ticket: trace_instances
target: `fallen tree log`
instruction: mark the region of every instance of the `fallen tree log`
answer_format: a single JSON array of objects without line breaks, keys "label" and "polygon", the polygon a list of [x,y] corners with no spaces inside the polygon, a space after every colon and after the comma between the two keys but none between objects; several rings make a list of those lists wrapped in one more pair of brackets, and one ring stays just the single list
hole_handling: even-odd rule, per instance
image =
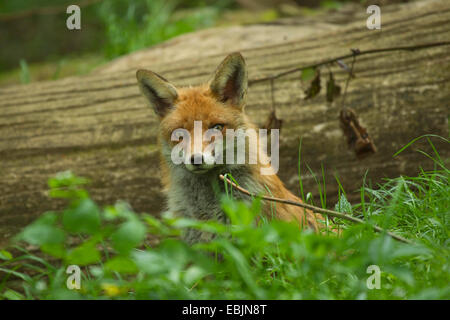
[{"label": "fallen tree log", "polygon": [[[157,119],[139,93],[135,78],[136,68],[147,68],[160,73],[178,86],[204,82],[227,53],[240,50],[248,63],[250,83],[246,112],[257,123],[262,126],[270,115],[272,100],[270,82],[257,80],[287,70],[350,53],[350,47],[365,50],[445,41],[450,39],[450,3],[446,1],[421,1],[382,8],[382,30],[370,30],[366,28],[367,15],[364,8],[351,12],[352,23],[342,24],[342,12],[336,12],[319,21],[290,19],[270,24],[213,29],[182,36],[150,49],[138,52],[117,60],[88,75],[25,85],[0,88],[0,246],[19,229],[47,210],[60,208],[64,203],[48,199],[46,180],[59,171],[69,170],[92,180],[89,190],[94,199],[102,204],[110,204],[119,199],[128,201],[136,211],[158,214],[165,203],[160,188],[156,141]],[[281,77],[274,82],[273,96],[277,117],[283,121],[280,139],[280,178],[298,195],[298,144],[302,137],[302,177],[305,190],[318,195],[316,181],[304,164],[308,164],[321,181],[323,165],[328,204],[333,205],[337,198],[336,173],[352,201],[360,196],[355,191],[360,187],[364,176],[374,184],[386,177],[417,174],[421,165],[425,169],[434,167],[432,161],[410,149],[393,158],[393,154],[412,139],[425,134],[434,134],[448,137],[448,119],[450,83],[450,46],[440,46],[421,50],[380,53],[358,57],[354,67],[355,79],[350,81],[345,105],[355,110],[377,147],[378,152],[361,160],[348,148],[339,123],[340,97],[330,104],[322,94],[305,101],[304,87],[297,72]],[[343,87],[349,73],[335,64],[330,67],[337,83]],[[444,159],[450,156],[449,146],[437,140],[435,144]],[[427,151],[426,140],[414,146]],[[351,64],[351,58],[344,63]]]}]

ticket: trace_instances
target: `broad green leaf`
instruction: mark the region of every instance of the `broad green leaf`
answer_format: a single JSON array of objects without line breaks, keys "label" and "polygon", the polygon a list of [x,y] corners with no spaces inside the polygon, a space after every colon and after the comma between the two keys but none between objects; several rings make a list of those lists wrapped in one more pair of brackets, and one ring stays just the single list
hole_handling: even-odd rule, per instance
[{"label": "broad green leaf", "polygon": [[191,285],[202,278],[207,274],[205,270],[195,265],[193,265],[188,268],[184,274],[183,278],[184,282],[188,285]]},{"label": "broad green leaf", "polygon": [[84,178],[75,176],[71,171],[63,171],[65,172],[60,172],[56,174],[53,178],[48,179],[48,184],[50,188],[57,188],[74,186],[83,185],[88,183],[88,180]]},{"label": "broad green leaf", "polygon": [[47,243],[49,244],[44,244],[41,246],[41,250],[46,253],[52,255],[53,257],[60,258],[64,258],[66,254],[66,248],[65,248],[63,243]]},{"label": "broad green leaf", "polygon": [[118,252],[123,253],[127,253],[132,249],[136,247],[144,240],[146,232],[146,228],[144,224],[140,220],[136,219],[131,219],[123,223],[119,227],[111,236],[113,246]]},{"label": "broad green leaf", "polygon": [[101,258],[100,252],[96,247],[96,243],[93,241],[89,241],[82,244],[74,249],[70,251],[66,258],[67,264],[74,264],[79,266],[83,266],[100,262]]},{"label": "broad green leaf", "polygon": [[99,230],[100,226],[100,217],[99,210],[96,204],[90,199],[81,199],[74,204],[71,208],[64,211],[63,216],[63,223],[65,228],[69,231],[73,233],[81,233],[94,234]]},{"label": "broad green leaf", "polygon": [[256,216],[259,212],[258,204],[251,204],[255,207],[249,208],[247,204],[242,201],[238,201],[231,199],[227,197],[222,197],[222,208],[227,215],[230,219],[233,225],[250,225],[254,220]]},{"label": "broad green leaf", "polygon": [[132,259],[125,257],[120,256],[110,259],[105,265],[106,270],[115,271],[121,273],[130,274],[134,274],[138,272],[138,269],[135,263]]},{"label": "broad green leaf", "polygon": [[161,273],[167,271],[170,267],[170,261],[168,261],[162,256],[158,252],[152,251],[148,251],[141,252],[143,251],[137,251],[132,253],[132,259],[136,264],[140,271],[142,271],[148,274],[156,274]]},{"label": "broad green leaf", "polygon": [[70,199],[79,199],[88,198],[88,194],[87,191],[81,189],[79,190],[58,189],[51,189],[49,192],[49,196],[53,198]]},{"label": "broad green leaf", "polygon": [[[219,234],[223,233],[227,231],[227,226],[219,222],[212,220],[206,221],[202,221],[185,218],[178,218],[170,222],[170,226],[177,228],[183,229],[188,228],[192,228],[212,233]],[[164,230],[167,234],[169,232]]]},{"label": "broad green leaf", "polygon": [[48,244],[58,244],[64,242],[65,238],[65,234],[64,231],[56,227],[55,224],[57,219],[57,215],[52,212],[48,212],[28,226],[18,235],[16,239],[25,241],[33,245],[40,246]]},{"label": "broad green leaf", "polygon": [[312,79],[314,77],[315,73],[315,69],[313,68],[308,68],[303,70],[302,69],[301,76],[301,80],[304,81],[308,81]]},{"label": "broad green leaf", "polygon": [[171,261],[171,268],[176,269],[182,269],[189,262],[192,257],[192,253],[189,247],[183,242],[178,240],[172,239],[166,239],[160,244],[160,249],[161,255],[165,256],[167,260]]}]

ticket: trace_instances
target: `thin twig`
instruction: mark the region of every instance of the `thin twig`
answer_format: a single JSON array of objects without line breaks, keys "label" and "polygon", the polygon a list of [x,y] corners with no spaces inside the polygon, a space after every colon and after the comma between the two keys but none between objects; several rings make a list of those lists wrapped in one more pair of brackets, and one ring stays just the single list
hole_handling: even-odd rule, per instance
[{"label": "thin twig", "polygon": [[341,108],[342,110],[346,110],[345,102],[348,86],[351,79],[354,75],[353,73],[355,61],[356,61],[356,56],[357,54],[354,50],[353,53],[353,57],[351,66],[349,74],[346,81],[344,91],[342,100],[341,104]]},{"label": "thin twig", "polygon": [[374,49],[363,51],[359,50],[356,54],[352,50],[352,53],[344,55],[317,63],[284,71],[280,73],[269,76],[256,79],[249,81],[249,85],[264,81],[273,80],[289,74],[301,71],[306,69],[313,68],[333,63],[337,61],[357,56],[365,55],[377,53],[397,51],[411,51],[429,48],[433,47],[444,46],[450,45],[450,41],[441,41],[443,42],[438,42],[423,44],[408,46],[401,46],[384,48],[378,49]]},{"label": "thin twig", "polygon": [[[311,210],[315,212],[342,219],[356,223],[367,224],[364,220],[351,216],[347,213],[343,213],[327,209],[325,209],[311,205],[303,203],[290,200],[273,197],[263,196],[256,195],[251,193],[247,190],[237,185],[233,182],[227,178],[220,174],[219,178],[223,181],[229,184],[234,188],[240,192],[250,197],[259,197],[264,200],[282,203],[286,204],[300,207],[305,208]],[[413,242],[400,236],[386,230],[377,226],[371,225],[376,232],[385,233],[390,236],[394,239],[404,243],[413,244]]]},{"label": "thin twig", "polygon": [[275,112],[275,108],[274,91],[274,79],[270,79],[270,83],[271,97],[271,106],[272,112]]}]

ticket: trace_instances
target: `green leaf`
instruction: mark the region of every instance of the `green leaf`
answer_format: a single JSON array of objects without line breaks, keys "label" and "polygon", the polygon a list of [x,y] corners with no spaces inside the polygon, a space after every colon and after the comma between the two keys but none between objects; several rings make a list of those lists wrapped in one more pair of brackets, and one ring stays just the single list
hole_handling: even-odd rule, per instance
[{"label": "green leaf", "polygon": [[66,264],[74,264],[80,266],[85,266],[90,264],[94,264],[100,262],[101,258],[100,252],[96,249],[96,241],[89,241],[82,244],[74,249],[70,251],[66,258]]},{"label": "green leaf", "polygon": [[[147,215],[143,217],[149,228],[149,233],[159,235],[157,234],[168,235],[173,233],[175,233],[173,232],[178,230],[173,230],[167,226],[161,220],[156,218],[152,216]],[[178,223],[178,219],[174,221]]]},{"label": "green leaf", "polygon": [[64,231],[54,226],[55,222],[56,224],[57,217],[56,213],[51,212],[46,213],[37,220],[28,226],[18,235],[16,239],[25,241],[33,245],[40,246],[48,244],[58,244],[64,242],[65,238],[65,234]]},{"label": "green leaf", "polygon": [[118,218],[119,218],[119,213],[114,206],[108,206],[104,208],[103,213],[103,218],[108,221],[112,221]]},{"label": "green leaf", "polygon": [[66,254],[66,250],[63,243],[47,243],[49,244],[44,244],[41,246],[41,250],[45,253],[52,255],[53,257],[60,258],[64,258]]},{"label": "green leaf", "polygon": [[224,240],[220,240],[216,242],[224,249],[224,251],[228,254],[229,258],[234,264],[237,272],[240,276],[242,280],[249,288],[258,299],[262,299],[261,292],[260,288],[257,286],[249,265],[243,253],[229,242]]},{"label": "green leaf", "polygon": [[136,214],[132,211],[132,209],[128,203],[122,201],[118,201],[114,206],[109,206],[105,207],[103,212],[103,216],[105,220],[112,221],[119,218],[123,218],[128,220],[131,219],[137,218]]},{"label": "green leaf", "polygon": [[230,219],[233,225],[244,225],[246,226],[251,224],[254,220],[257,214],[259,214],[258,204],[254,201],[250,209],[245,202],[241,201],[237,201],[225,196],[222,199],[222,208],[227,215]]},{"label": "green leaf", "polygon": [[131,219],[127,221],[120,225],[118,229],[113,233],[111,237],[114,248],[121,253],[128,253],[132,249],[136,247],[144,240],[146,232],[146,227],[141,221],[137,219]]},{"label": "green leaf", "polygon": [[23,295],[18,292],[11,289],[8,289],[1,295],[5,298],[9,300],[23,300],[26,298]]},{"label": "green leaf", "polygon": [[345,195],[342,193],[340,196],[339,200],[336,204],[335,207],[335,211],[343,213],[352,213],[352,206],[348,200],[347,200]]},{"label": "green leaf", "polygon": [[72,172],[68,171],[58,173],[55,177],[49,179],[48,182],[49,187],[51,188],[49,193],[50,197],[55,198],[72,199],[74,200],[79,199],[88,198],[89,196],[88,192],[80,187],[81,186],[88,183],[87,179],[75,176]]},{"label": "green leaf", "polygon": [[31,277],[26,274],[12,270],[0,267],[0,272],[4,272],[4,273],[13,275],[23,280],[28,283],[30,283],[33,281]]},{"label": "green leaf", "polygon": [[390,256],[390,259],[394,259],[405,258],[421,256],[428,256],[430,259],[430,250],[426,247],[422,245],[418,244],[411,245],[407,244],[401,244],[396,247],[393,251]]},{"label": "green leaf", "polygon": [[178,240],[172,239],[166,239],[161,242],[160,246],[161,254],[165,256],[169,262],[171,260],[171,269],[182,269],[188,262],[192,257],[193,252],[191,250],[184,242]]},{"label": "green leaf", "polygon": [[392,266],[388,265],[383,267],[383,272],[386,272],[391,274],[408,284],[410,286],[414,286],[415,282],[414,276],[411,271],[404,267],[398,266]]},{"label": "green leaf", "polygon": [[115,271],[121,273],[130,274],[134,274],[138,272],[138,269],[135,263],[132,259],[125,257],[118,256],[111,259],[105,264],[105,268],[110,271]]},{"label": "green leaf", "polygon": [[161,273],[169,269],[168,261],[162,256],[158,252],[152,251],[148,251],[140,252],[142,251],[137,251],[132,253],[132,258],[138,267],[140,271],[142,271],[148,274],[156,274]]},{"label": "green leaf", "polygon": [[99,210],[96,204],[90,199],[82,199],[75,202],[73,208],[65,210],[63,214],[63,223],[65,228],[69,231],[73,233],[81,233],[94,234],[99,230],[100,226],[100,217]]},{"label": "green leaf", "polygon": [[192,285],[193,284],[197,281],[204,277],[207,273],[204,269],[199,267],[195,265],[191,266],[186,270],[186,271],[183,278],[184,282],[188,285]]},{"label": "green leaf", "polygon": [[301,80],[303,81],[307,81],[311,80],[314,76],[316,72],[314,68],[305,68],[307,69],[303,69],[301,73]]},{"label": "green leaf", "polygon": [[49,191],[49,195],[51,198],[70,199],[79,199],[88,198],[88,194],[87,191],[80,189],[81,190],[74,189],[76,190],[60,189],[52,189]]},{"label": "green leaf", "polygon": [[51,178],[48,180],[48,184],[50,188],[58,188],[76,186],[83,185],[88,183],[88,180],[84,178],[75,176],[71,171],[63,171],[65,172],[60,172],[55,175],[55,177]]},{"label": "green leaf", "polygon": [[0,259],[5,260],[11,260],[12,258],[12,254],[9,252],[5,250],[0,250]]},{"label": "green leaf", "polygon": [[166,234],[174,233],[178,229],[182,229],[191,228],[196,229],[207,232],[217,234],[223,234],[228,230],[227,226],[217,221],[213,220],[206,220],[206,221],[187,218],[170,218],[164,217],[165,221],[170,226],[177,229],[170,229],[163,224],[157,224],[153,221],[158,221],[154,218],[146,221],[152,226],[151,227],[155,226],[157,227]]}]

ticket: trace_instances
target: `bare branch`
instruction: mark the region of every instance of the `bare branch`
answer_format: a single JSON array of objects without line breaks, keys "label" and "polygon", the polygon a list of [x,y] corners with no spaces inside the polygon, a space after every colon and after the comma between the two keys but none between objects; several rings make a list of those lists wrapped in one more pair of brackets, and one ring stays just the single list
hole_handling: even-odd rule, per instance
[{"label": "bare branch", "polygon": [[[264,200],[282,203],[286,204],[300,207],[308,209],[313,211],[319,213],[357,223],[363,224],[367,224],[367,222],[361,219],[352,216],[347,213],[343,213],[327,209],[325,209],[311,205],[303,203],[290,200],[260,195],[256,195],[251,193],[247,190],[237,185],[233,182],[227,178],[220,174],[219,178],[223,181],[229,184],[234,188],[240,192],[250,197],[258,197]],[[409,240],[377,226],[371,225],[372,228],[377,232],[381,233],[385,233],[390,236],[394,239],[407,244],[413,244],[413,242]]]},{"label": "bare branch", "polygon": [[299,72],[305,69],[314,68],[336,62],[340,60],[351,58],[357,56],[379,53],[385,52],[402,51],[411,51],[418,50],[435,47],[444,46],[450,45],[450,41],[441,41],[443,42],[438,42],[409,46],[387,47],[389,48],[373,49],[364,51],[358,50],[353,49],[350,54],[342,55],[342,56],[330,59],[317,63],[284,71],[283,72],[266,77],[255,79],[249,82],[249,86],[256,83],[270,80],[273,81],[273,80],[292,73]]}]

